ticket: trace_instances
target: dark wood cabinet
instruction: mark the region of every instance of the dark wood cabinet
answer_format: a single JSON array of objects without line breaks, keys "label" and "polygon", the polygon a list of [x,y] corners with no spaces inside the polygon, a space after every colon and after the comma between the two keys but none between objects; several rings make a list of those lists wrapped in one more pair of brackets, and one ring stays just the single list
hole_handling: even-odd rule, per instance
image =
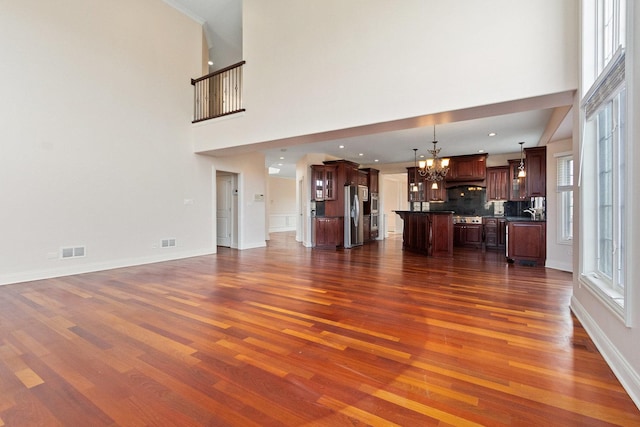
[{"label": "dark wood cabinet", "polygon": [[504,219],[498,219],[497,238],[498,249],[504,250],[506,246],[506,220]]},{"label": "dark wood cabinet", "polygon": [[456,156],[450,158],[449,171],[446,177],[447,182],[481,181],[486,179],[486,160],[487,154],[479,154],[475,155]]},{"label": "dark wood cabinet", "polygon": [[314,220],[314,231],[313,229],[315,247],[335,248],[343,245],[344,228],[343,217],[316,217]]},{"label": "dark wood cabinet", "polygon": [[495,218],[483,218],[484,232],[484,241],[486,249],[493,249],[497,248],[497,234],[498,220]]},{"label": "dark wood cabinet", "polygon": [[424,254],[435,257],[453,257],[453,217],[452,213],[442,212],[423,212],[395,211],[404,220],[403,235],[403,248],[407,250]]},{"label": "dark wood cabinet", "polygon": [[479,248],[482,246],[483,228],[483,224],[454,224],[453,245],[459,247],[468,247]]},{"label": "dark wood cabinet", "polygon": [[358,172],[357,177],[358,177],[357,181],[357,185],[361,185],[369,187],[368,186],[368,174],[366,171],[362,170],[358,170]]},{"label": "dark wood cabinet", "polygon": [[359,181],[359,165],[353,162],[346,160],[332,160],[323,162],[325,166],[331,166],[336,168],[336,185],[339,189],[347,185],[358,185]]},{"label": "dark wood cabinet", "polygon": [[483,218],[484,232],[484,243],[486,249],[490,249],[505,250],[506,223],[506,220],[503,218]]},{"label": "dark wood cabinet", "polygon": [[[344,245],[344,185],[363,185],[369,187],[370,194],[373,188],[378,191],[378,171],[370,168],[360,170],[359,165],[347,160],[325,161],[323,165],[311,165],[311,194],[312,200],[323,203],[324,216],[315,217],[313,221],[313,234],[312,239],[314,247],[339,247]],[[371,218],[374,213],[371,208],[371,197],[364,202],[363,208],[364,220],[364,241],[369,241],[378,237],[378,229],[371,226]],[[377,225],[378,218],[377,214],[375,220]]]},{"label": "dark wood cabinet", "polygon": [[520,163],[520,159],[509,160],[509,200],[514,201],[519,201],[527,199],[531,197],[542,197],[546,196],[546,147],[537,147],[524,149],[525,157],[525,177],[518,178],[519,167]]},{"label": "dark wood cabinet", "polygon": [[426,201],[429,202],[443,202],[447,201],[447,191],[445,187],[444,182],[440,182],[436,183],[436,188],[433,187],[434,182],[430,181],[425,181]]},{"label": "dark wood cabinet", "polygon": [[451,238],[452,234],[453,222],[451,214],[435,215],[431,214],[431,226],[429,238],[430,238],[430,251],[429,255],[436,257],[453,257],[453,243]]},{"label": "dark wood cabinet", "polygon": [[369,193],[372,193],[377,194],[379,191],[379,170],[372,168],[364,168],[366,169],[362,169],[368,173],[368,180],[367,185],[369,189]]},{"label": "dark wood cabinet", "polygon": [[507,222],[507,246],[507,258],[514,261],[518,261],[522,263],[529,263],[544,266],[546,258],[546,222],[525,221]]},{"label": "dark wood cabinet", "polygon": [[500,200],[509,200],[509,189],[508,185],[509,179],[509,166],[501,166],[499,167],[495,167],[487,168],[487,201]]},{"label": "dark wood cabinet", "polygon": [[407,167],[408,201],[411,202],[419,202],[426,201],[426,197],[425,188],[426,184],[424,179],[417,172],[417,167]]},{"label": "dark wood cabinet", "polygon": [[329,201],[336,200],[337,195],[336,182],[336,166],[318,165],[311,165],[312,187],[312,200],[319,201]]},{"label": "dark wood cabinet", "polygon": [[526,185],[527,177],[518,177],[520,161],[518,158],[514,160],[509,160],[509,180],[508,184],[509,190],[509,201],[521,201],[527,199],[527,190]]},{"label": "dark wood cabinet", "polygon": [[363,239],[364,243],[370,242],[371,240],[371,215],[364,215],[363,218]]},{"label": "dark wood cabinet", "polygon": [[372,168],[365,168],[360,170],[366,172],[367,176],[367,180],[366,184],[369,191],[369,199],[365,201],[363,207],[365,216],[364,239],[365,242],[375,240],[378,238],[379,204],[379,182],[379,170]]},{"label": "dark wood cabinet", "polygon": [[546,146],[540,147],[528,148],[524,150],[526,155],[527,193],[527,197],[542,197],[546,196]]},{"label": "dark wood cabinet", "polygon": [[408,187],[408,202],[442,202],[447,201],[447,192],[443,181],[437,183],[437,188],[433,189],[433,181],[428,181],[417,172],[415,167],[407,167]]}]

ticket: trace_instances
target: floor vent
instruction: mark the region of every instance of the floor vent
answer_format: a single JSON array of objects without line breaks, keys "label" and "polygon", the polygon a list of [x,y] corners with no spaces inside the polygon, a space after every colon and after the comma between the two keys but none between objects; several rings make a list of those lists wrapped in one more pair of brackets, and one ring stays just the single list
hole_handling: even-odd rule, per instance
[{"label": "floor vent", "polygon": [[161,242],[161,247],[163,248],[176,247],[176,239],[163,239]]},{"label": "floor vent", "polygon": [[77,246],[79,247],[65,247],[61,248],[60,253],[60,258],[64,259],[71,258],[84,257],[86,254],[86,247],[82,246]]}]

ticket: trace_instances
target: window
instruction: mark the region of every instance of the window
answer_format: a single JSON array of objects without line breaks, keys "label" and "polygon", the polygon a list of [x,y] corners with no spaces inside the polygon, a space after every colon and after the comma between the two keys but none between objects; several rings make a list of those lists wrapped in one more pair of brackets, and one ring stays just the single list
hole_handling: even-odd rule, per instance
[{"label": "window", "polygon": [[[592,58],[584,61],[583,75],[593,82],[582,98],[584,125],[581,143],[580,189],[582,218],[580,231],[582,240],[580,257],[581,281],[629,324],[629,316],[624,304],[628,285],[625,281],[625,270],[630,262],[626,252],[626,201],[627,187],[626,148],[630,142],[625,130],[628,110],[626,93],[625,28],[625,0],[584,0],[585,8],[594,7],[585,16],[583,23],[583,56]],[[570,158],[560,157],[558,161],[558,191],[562,213],[559,233],[561,239],[570,236],[565,229],[573,204],[568,194],[569,176],[561,176],[561,169],[569,166]]]},{"label": "window", "polygon": [[612,59],[615,52],[623,43],[625,16],[625,0],[597,0],[596,5],[596,37],[597,41],[596,54],[596,61],[597,67],[596,74],[600,74]]},{"label": "window", "polygon": [[557,159],[557,183],[558,205],[559,209],[558,216],[558,243],[565,244],[572,244],[573,236],[573,157],[570,155],[560,155]]},{"label": "window", "polygon": [[596,118],[597,122],[597,236],[598,258],[597,271],[601,278],[604,278],[613,289],[621,293],[624,291],[624,283],[621,276],[623,266],[624,244],[625,235],[624,230],[624,178],[624,106],[625,92],[621,91],[614,99],[603,106]]}]

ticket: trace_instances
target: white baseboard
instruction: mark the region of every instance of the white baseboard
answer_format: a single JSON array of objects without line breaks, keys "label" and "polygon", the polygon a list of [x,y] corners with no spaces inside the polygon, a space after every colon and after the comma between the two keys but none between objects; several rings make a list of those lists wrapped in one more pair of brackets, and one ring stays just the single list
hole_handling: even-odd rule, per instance
[{"label": "white baseboard", "polygon": [[266,242],[264,239],[263,241],[257,242],[251,242],[242,246],[237,248],[238,250],[242,250],[258,248],[267,247]]},{"label": "white baseboard", "polygon": [[573,296],[571,300],[570,308],[582,325],[622,385],[638,408],[640,409],[640,375],[628,362],[622,354],[618,351],[616,347],[603,332],[598,325],[577,299]]},{"label": "white baseboard", "polygon": [[73,275],[114,269],[175,260],[207,255],[215,254],[217,249],[215,247],[212,249],[207,249],[179,252],[174,252],[152,256],[90,263],[69,265],[56,268],[21,272],[4,275],[0,275],[0,285],[12,284],[53,278]]},{"label": "white baseboard", "polygon": [[269,229],[269,233],[278,232],[292,231],[296,231],[296,228],[294,227],[270,227]]},{"label": "white baseboard", "polygon": [[573,265],[570,263],[560,262],[552,260],[547,259],[545,265],[545,267],[572,273],[573,271]]}]

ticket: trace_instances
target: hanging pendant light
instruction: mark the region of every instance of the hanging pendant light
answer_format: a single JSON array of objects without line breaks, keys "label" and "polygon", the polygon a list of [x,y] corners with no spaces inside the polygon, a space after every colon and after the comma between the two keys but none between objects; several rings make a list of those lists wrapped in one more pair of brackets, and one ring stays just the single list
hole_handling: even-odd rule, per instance
[{"label": "hanging pendant light", "polygon": [[416,193],[413,200],[417,199],[418,193],[418,177],[417,170],[418,172],[417,152],[418,148],[414,148],[414,173],[413,182],[411,186],[411,192]]},{"label": "hanging pendant light", "polygon": [[524,142],[519,142],[519,143],[521,147],[521,154],[520,163],[518,167],[518,173],[517,178],[522,178],[526,177],[526,173],[525,169],[524,160],[523,146]]}]

